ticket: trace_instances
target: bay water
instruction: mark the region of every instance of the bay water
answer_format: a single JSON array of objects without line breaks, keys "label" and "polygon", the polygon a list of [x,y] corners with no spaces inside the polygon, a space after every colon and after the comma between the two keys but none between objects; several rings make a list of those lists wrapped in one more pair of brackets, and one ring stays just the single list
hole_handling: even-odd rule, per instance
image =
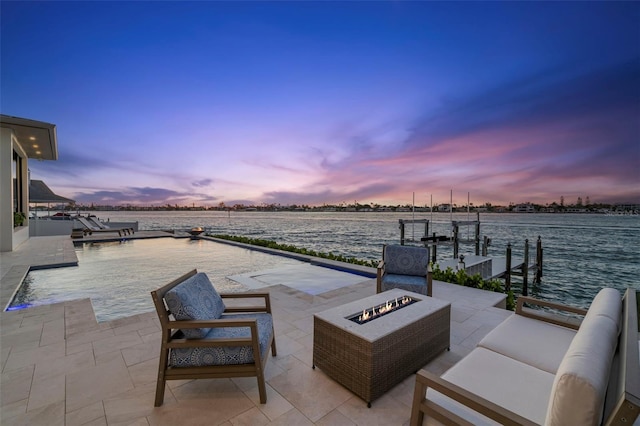
[{"label": "bay water", "polygon": [[[531,295],[545,299],[586,307],[601,287],[611,287],[624,291],[626,287],[640,288],[640,215],[504,213],[480,213],[480,239],[485,235],[491,239],[488,256],[504,257],[508,243],[512,245],[514,264],[522,261],[525,241],[529,240],[530,260],[535,261],[535,242],[540,236],[544,252],[543,276],[541,284],[533,284],[530,272],[529,291]],[[101,211],[93,213],[106,222],[138,221],[140,230],[187,230],[197,226],[204,227],[207,233],[233,235],[264,239],[307,249],[366,260],[380,260],[383,244],[400,243],[399,219],[430,219],[429,232],[450,236],[452,231],[451,220],[464,221],[477,219],[475,213],[383,212],[328,212],[192,211]],[[424,234],[424,224],[406,224],[405,237],[418,239]],[[460,238],[473,240],[476,231],[473,226],[461,226]],[[452,247],[438,247],[438,259],[453,259]],[[470,243],[460,245],[460,254],[474,254],[474,245]],[[513,283],[520,282],[517,276]]]}]

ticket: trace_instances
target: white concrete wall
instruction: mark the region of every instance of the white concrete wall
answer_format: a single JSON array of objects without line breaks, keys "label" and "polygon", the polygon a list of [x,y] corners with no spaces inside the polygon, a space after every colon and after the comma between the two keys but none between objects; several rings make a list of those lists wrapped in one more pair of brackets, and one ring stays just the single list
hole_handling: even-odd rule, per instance
[{"label": "white concrete wall", "polygon": [[71,235],[72,229],[75,227],[82,228],[82,226],[75,226],[76,221],[68,220],[55,220],[33,219],[29,223],[29,233],[31,237],[38,236]]},{"label": "white concrete wall", "polygon": [[[32,237],[38,236],[71,235],[73,228],[85,229],[84,227],[79,221],[73,220],[58,220],[36,219],[31,219],[29,223],[29,236]],[[107,225],[113,228],[133,228],[137,233],[139,222],[106,222]]]}]

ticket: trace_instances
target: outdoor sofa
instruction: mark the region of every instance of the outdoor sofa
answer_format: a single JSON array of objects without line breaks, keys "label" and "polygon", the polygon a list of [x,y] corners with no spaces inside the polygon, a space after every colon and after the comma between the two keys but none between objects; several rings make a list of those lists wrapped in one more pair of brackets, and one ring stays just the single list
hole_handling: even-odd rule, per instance
[{"label": "outdoor sofa", "polygon": [[[521,296],[514,314],[485,336],[471,352],[440,377],[424,370],[417,372],[410,425],[423,425],[425,415],[444,424],[600,425],[632,425],[640,412],[640,371],[638,321],[638,296],[636,290],[628,289],[622,299],[619,290],[605,288],[598,293],[587,311]],[[544,310],[527,308],[524,303],[564,311],[574,315],[560,316]],[[581,322],[576,315],[585,315]]]}]

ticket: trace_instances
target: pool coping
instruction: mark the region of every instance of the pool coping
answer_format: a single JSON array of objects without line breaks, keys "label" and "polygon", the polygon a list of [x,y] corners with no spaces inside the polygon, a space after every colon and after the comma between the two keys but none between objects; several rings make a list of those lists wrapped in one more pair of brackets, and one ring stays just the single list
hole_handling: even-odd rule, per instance
[{"label": "pool coping", "polygon": [[324,267],[363,276],[367,278],[374,278],[378,275],[376,268],[343,262],[292,252],[244,243],[214,237],[204,236],[198,236],[197,239],[203,239],[244,248],[269,254],[286,257],[310,263],[312,265]]}]

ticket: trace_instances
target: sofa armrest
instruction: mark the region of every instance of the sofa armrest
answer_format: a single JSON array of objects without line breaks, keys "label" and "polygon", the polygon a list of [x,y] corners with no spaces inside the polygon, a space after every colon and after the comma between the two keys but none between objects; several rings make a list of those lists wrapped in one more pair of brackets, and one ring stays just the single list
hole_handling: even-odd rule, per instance
[{"label": "sofa armrest", "polygon": [[519,296],[517,301],[516,310],[516,314],[526,317],[543,321],[577,330],[581,322],[577,320],[572,321],[553,314],[545,313],[531,309],[526,308],[524,304],[546,307],[560,311],[575,314],[582,316],[586,315],[587,311],[586,309],[556,303],[542,300],[526,296]]},{"label": "sofa armrest", "polygon": [[471,423],[452,412],[426,399],[426,390],[430,388],[482,415],[490,418],[504,425],[532,425],[536,424],[521,416],[491,402],[425,370],[421,370],[416,373],[416,381],[410,422],[410,426],[421,426],[425,413],[444,424],[459,425],[470,425]]}]

